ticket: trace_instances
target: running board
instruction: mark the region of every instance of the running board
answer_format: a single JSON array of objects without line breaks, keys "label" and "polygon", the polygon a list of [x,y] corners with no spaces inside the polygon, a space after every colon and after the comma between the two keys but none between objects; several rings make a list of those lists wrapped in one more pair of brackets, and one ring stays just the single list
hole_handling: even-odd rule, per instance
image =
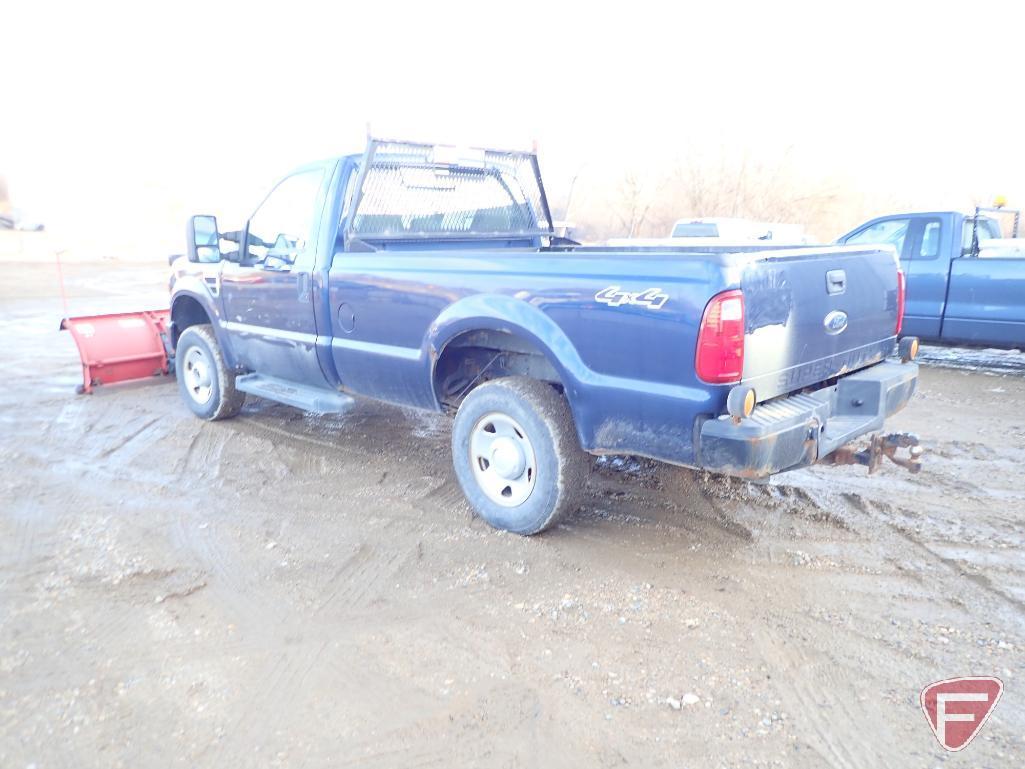
[{"label": "running board", "polygon": [[237,390],[301,409],[305,411],[320,413],[344,413],[354,405],[354,399],[347,395],[329,390],[306,386],[259,374],[248,374],[237,377],[235,385]]}]

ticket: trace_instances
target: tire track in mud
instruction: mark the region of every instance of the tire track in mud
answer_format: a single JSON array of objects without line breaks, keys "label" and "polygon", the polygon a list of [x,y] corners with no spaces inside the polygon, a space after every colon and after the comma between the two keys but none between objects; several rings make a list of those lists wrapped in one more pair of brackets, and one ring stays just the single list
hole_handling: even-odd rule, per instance
[{"label": "tire track in mud", "polygon": [[948,569],[952,575],[967,580],[980,590],[1004,603],[1010,608],[1020,613],[1025,617],[1025,601],[1008,594],[996,587],[990,578],[983,574],[966,571],[960,562],[955,559],[946,557],[932,549],[929,545],[916,539],[910,532],[895,524],[887,522],[891,529],[911,545]]},{"label": "tire track in mud", "polygon": [[41,518],[39,506],[35,501],[18,498],[11,501],[10,506],[3,514],[3,524],[12,528],[11,539],[16,545],[11,556],[11,567],[23,566],[29,563],[35,555],[38,531],[43,524]]},{"label": "tire track in mud", "polygon": [[427,492],[417,496],[411,503],[413,508],[420,513],[436,514],[439,508],[443,510],[465,510],[470,517],[474,517],[457,482],[452,477],[443,479],[433,479],[435,485]]},{"label": "tire track in mud", "polygon": [[[540,757],[545,752],[543,743],[554,742],[549,728],[541,733],[539,726],[545,713],[540,695],[532,687],[505,680],[485,687],[478,686],[450,701],[439,712],[412,720],[387,730],[377,739],[352,746],[350,754],[331,763],[338,767],[362,767],[388,769],[401,766],[427,769],[431,767],[473,766],[484,760],[487,765],[518,766],[550,766]],[[500,732],[489,731],[488,724],[501,721]]]},{"label": "tire track in mud", "polygon": [[[879,501],[867,498],[854,491],[841,491],[838,496],[864,521],[882,525],[917,551],[925,555],[931,560],[941,565],[953,575],[971,582],[979,589],[1003,602],[1009,607],[1019,612],[1025,612],[1025,602],[999,589],[985,574],[968,571],[955,559],[949,558],[936,551],[913,530],[901,524],[899,520],[917,520],[921,512],[890,501]],[[827,511],[810,494],[799,487],[792,487],[794,492],[808,500],[822,512],[822,519],[837,523],[839,527],[863,537],[870,536],[856,528],[853,523],[855,516],[844,518]],[[922,582],[921,575],[905,572],[904,576]],[[926,485],[932,486],[927,479]]]},{"label": "tire track in mud", "polygon": [[222,462],[225,449],[234,433],[226,431],[210,429],[204,422],[192,427],[192,434],[186,446],[172,465],[171,473],[178,483],[188,482],[191,486],[196,480],[212,480],[220,478],[222,470]]},{"label": "tire track in mud", "polygon": [[[769,670],[773,688],[787,716],[787,731],[824,766],[842,769],[892,765],[895,757],[889,723],[857,693],[892,686],[895,682],[875,669],[903,669],[909,660],[926,661],[927,657],[896,646],[862,626],[865,618],[858,616],[865,596],[900,595],[898,588],[886,589],[887,577],[909,582],[909,574],[880,574],[874,556],[880,544],[868,544],[878,531],[871,506],[864,499],[845,494],[823,497],[800,487],[756,487],[766,504],[780,508],[784,518],[804,522],[799,534],[786,528],[760,530],[754,541],[755,551],[768,553],[771,573],[756,561],[744,567],[745,572],[756,568],[759,582],[775,574],[771,609],[751,591],[731,592],[721,598],[736,616],[749,616],[754,655],[751,665]],[[789,553],[824,552],[809,563],[791,560]],[[771,555],[781,545],[789,555],[781,561]],[[866,667],[864,655],[871,647],[873,664]],[[843,546],[843,540],[865,543],[864,547]],[[849,617],[841,625],[830,612]],[[827,612],[825,619],[816,614],[816,606]],[[844,582],[848,577],[856,581],[846,588]],[[821,592],[825,584],[833,586],[827,593]]]},{"label": "tire track in mud", "polygon": [[252,749],[296,716],[296,701],[305,690],[304,682],[319,662],[328,645],[328,640],[315,642],[289,645],[273,655],[273,661],[269,670],[259,677],[259,683],[255,691],[242,698],[244,704],[232,720],[231,726],[225,730],[225,738],[220,741],[215,751],[218,757],[213,766],[237,766],[237,760],[233,756],[252,755]]},{"label": "tire track in mud", "polygon": [[645,460],[635,468],[630,462],[622,463],[631,470],[625,472],[606,469],[601,463],[593,470],[583,491],[580,508],[574,516],[564,521],[564,525],[571,528],[588,521],[605,521],[653,529],[660,532],[673,531],[734,544],[751,543],[754,532],[735,514],[738,502],[706,480],[699,471],[667,466],[658,466]]},{"label": "tire track in mud", "polygon": [[[342,683],[340,690],[330,692],[328,696],[342,698],[343,712],[352,711],[359,719],[389,714],[408,723],[402,727],[387,729],[371,742],[346,747],[343,757],[336,750],[324,755],[330,766],[373,765],[379,756],[386,760],[385,766],[413,766],[438,764],[450,766],[451,751],[437,740],[429,740],[436,748],[408,747],[382,750],[382,746],[396,744],[423,745],[425,741],[418,738],[435,723],[437,736],[452,719],[441,713],[424,719],[420,714],[436,703],[427,701],[425,693],[407,691],[405,683],[386,670],[380,670],[362,653],[361,642],[336,641],[321,627],[299,643],[289,644],[281,651],[274,654],[268,670],[258,677],[260,683],[254,691],[244,695],[245,705],[233,718],[224,738],[215,748],[217,766],[234,766],[239,758],[250,755],[272,735],[284,729],[292,733],[310,731],[322,717],[315,706],[323,692],[314,676],[318,670]],[[470,742],[483,741],[483,737],[475,734]],[[392,756],[402,757],[399,763],[390,762]],[[411,723],[403,714],[414,714]],[[395,704],[401,697],[401,707],[397,709]]]},{"label": "tire track in mud", "polygon": [[319,603],[313,611],[314,616],[320,614],[329,606],[341,598],[343,609],[352,605],[351,595],[356,589],[355,581],[365,576],[369,568],[375,564],[373,553],[373,547],[362,541],[349,556],[344,559],[341,566],[337,569],[329,580],[328,585],[334,586],[330,593]]},{"label": "tire track in mud", "polygon": [[763,622],[756,623],[753,638],[759,657],[771,664],[777,675],[773,679],[792,723],[798,724],[798,739],[813,750],[828,766],[838,769],[862,769],[867,766],[887,766],[886,755],[877,752],[873,732],[850,729],[852,724],[863,724],[863,713],[855,712],[847,705],[851,698],[831,696],[839,692],[847,693],[855,689],[850,678],[843,676],[835,658],[823,653],[809,655],[806,644],[787,642],[767,627],[772,624],[779,628],[801,624],[802,618],[790,616],[773,624],[771,615],[762,613]]},{"label": "tire track in mud", "polygon": [[[127,448],[134,442],[141,437],[160,421],[159,418],[154,418],[147,421],[141,426],[120,437],[111,445],[101,451],[98,457],[101,460],[108,459],[113,455]],[[156,439],[148,442],[143,449],[156,442]]]},{"label": "tire track in mud", "polygon": [[254,569],[247,569],[230,557],[221,543],[216,522],[201,519],[194,513],[178,513],[173,522],[172,545],[198,562],[201,571],[207,575],[210,588],[225,596],[227,606],[237,610],[234,618],[241,627],[252,622],[262,636],[268,628],[282,625],[289,613],[284,610],[285,604],[278,600],[261,600],[257,597],[266,594],[267,584],[258,580]]},{"label": "tire track in mud", "polygon": [[325,614],[351,616],[380,603],[384,595],[390,591],[390,585],[412,566],[422,559],[422,543],[418,541],[413,547],[393,553],[389,553],[376,546],[361,541],[354,551],[333,574],[327,584],[336,587],[313,609],[312,616]]},{"label": "tire track in mud", "polygon": [[[954,596],[964,596],[964,576],[974,583],[973,589],[993,594],[1021,616],[1022,602],[999,591],[986,576],[967,573],[957,561],[943,556],[898,522],[902,519],[913,520],[920,513],[892,501],[878,502],[851,490],[824,493],[816,485],[809,489],[796,485],[779,488],[786,513],[828,529],[801,532],[801,548],[813,543],[835,548],[838,542],[832,529],[865,544],[862,548],[841,547],[842,558],[825,571],[818,565],[814,580],[791,578],[788,582],[799,598],[789,600],[796,608],[768,614],[756,603],[745,601],[735,611],[764,618],[753,624],[757,654],[774,669],[773,679],[793,723],[799,725],[799,738],[817,753],[823,763],[838,769],[903,764],[902,738],[892,731],[894,726],[858,703],[857,691],[867,691],[860,701],[872,701],[872,692],[888,690],[906,676],[909,663],[924,669],[936,666],[936,651],[916,646],[916,636],[898,631],[891,634],[870,631],[877,615],[864,615],[862,607],[885,595],[896,601],[902,614],[926,618],[925,623],[949,622],[949,614],[938,609],[937,602],[947,603],[961,615],[967,610],[963,601],[951,602]],[[811,629],[809,618],[798,605],[830,606],[831,598],[816,595],[815,586],[824,578],[844,595],[843,575],[850,575],[859,586],[849,602],[852,625],[837,628],[834,621],[823,620],[819,629]],[[899,556],[910,549],[939,564],[953,578],[939,582]],[[766,545],[781,533],[763,532],[757,544]],[[864,664],[867,648],[877,647],[870,666]],[[900,583],[916,586],[906,592],[899,590]],[[881,550],[888,555],[881,561],[873,557]],[[907,691],[917,691],[913,679]],[[889,567],[880,573],[883,562]]]},{"label": "tire track in mud", "polygon": [[341,454],[352,457],[366,458],[366,454],[362,448],[353,447],[346,443],[341,443],[291,430],[270,423],[259,415],[254,416],[241,416],[234,418],[234,422],[243,424],[258,431],[263,431],[294,441],[328,450],[337,454]]}]

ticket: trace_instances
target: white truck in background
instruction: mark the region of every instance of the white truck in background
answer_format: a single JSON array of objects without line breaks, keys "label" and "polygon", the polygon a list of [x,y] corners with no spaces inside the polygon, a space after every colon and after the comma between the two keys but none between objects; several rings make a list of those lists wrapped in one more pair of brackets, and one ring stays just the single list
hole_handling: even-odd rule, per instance
[{"label": "white truck in background", "polygon": [[668,238],[615,238],[608,241],[608,246],[718,246],[762,244],[783,245],[806,245],[811,241],[801,225],[794,224],[763,222],[739,218],[717,217],[701,217],[675,221]]}]

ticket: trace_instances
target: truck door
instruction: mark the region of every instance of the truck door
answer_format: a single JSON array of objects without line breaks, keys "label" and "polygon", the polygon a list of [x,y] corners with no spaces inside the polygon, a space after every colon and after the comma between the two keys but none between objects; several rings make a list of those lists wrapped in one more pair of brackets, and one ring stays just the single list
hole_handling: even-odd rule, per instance
[{"label": "truck door", "polygon": [[[971,253],[972,238],[970,220],[966,220],[963,239],[964,255],[951,261],[948,295],[942,329],[942,339],[949,342],[979,344],[1003,347],[1019,347],[1025,344],[1025,258],[1008,253],[994,252],[983,247],[976,256]],[[1000,237],[999,223],[989,219],[980,219],[977,235],[980,243]]]},{"label": "truck door", "polygon": [[954,232],[948,219],[922,216],[913,219],[908,236],[910,246],[907,250],[907,260],[902,260],[907,280],[907,288],[905,318],[902,335],[918,336],[924,339],[940,339],[949,276],[950,258],[958,256],[960,247],[959,234]]},{"label": "truck door", "polygon": [[940,253],[949,253],[949,249],[940,248],[944,237],[950,237],[940,218],[898,216],[873,220],[841,241],[848,245],[865,245],[886,244],[893,245],[899,255],[902,269],[907,279],[906,307],[902,335],[918,336],[928,339],[939,338],[947,278],[948,261],[939,258]]},{"label": "truck door", "polygon": [[312,286],[312,274],[315,264],[317,238],[326,192],[328,174],[324,165],[303,169],[285,178],[274,187],[249,220],[239,263],[224,263],[221,278],[221,297],[225,328],[230,332],[239,364],[251,371],[309,385],[324,385],[326,380],[318,362]]}]

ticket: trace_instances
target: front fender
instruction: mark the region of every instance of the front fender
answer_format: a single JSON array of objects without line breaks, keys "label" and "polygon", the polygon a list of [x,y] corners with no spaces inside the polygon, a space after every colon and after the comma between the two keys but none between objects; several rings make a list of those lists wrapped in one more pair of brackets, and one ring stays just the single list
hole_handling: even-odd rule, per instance
[{"label": "front fender", "polygon": [[178,336],[182,330],[177,328],[175,323],[176,313],[176,308],[180,308],[181,302],[187,298],[195,301],[202,309],[209,319],[219,346],[230,369],[236,367],[237,361],[230,343],[230,336],[223,328],[223,318],[219,302],[211,294],[206,284],[200,277],[191,275],[181,275],[176,277],[170,303],[172,324],[172,337],[176,345]]}]

